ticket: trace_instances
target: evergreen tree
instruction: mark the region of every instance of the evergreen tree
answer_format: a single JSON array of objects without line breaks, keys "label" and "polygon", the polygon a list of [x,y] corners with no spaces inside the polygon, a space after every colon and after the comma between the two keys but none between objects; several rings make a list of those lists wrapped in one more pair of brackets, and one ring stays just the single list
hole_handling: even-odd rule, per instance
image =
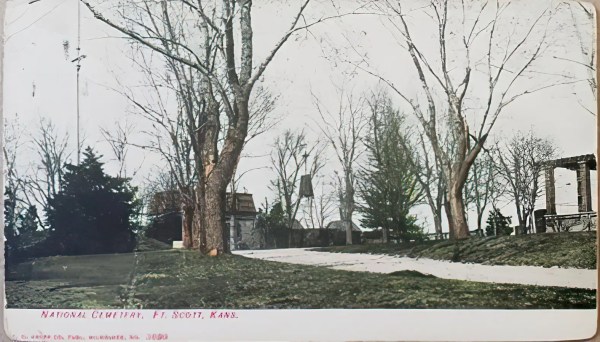
[{"label": "evergreen tree", "polygon": [[283,206],[281,202],[277,202],[272,206],[270,212],[267,207],[264,212],[261,210],[259,211],[255,225],[255,229],[264,237],[264,247],[281,247],[283,242],[287,240],[287,226],[286,215],[283,209]]},{"label": "evergreen tree", "polygon": [[5,252],[8,260],[12,256],[17,247],[17,238],[18,234],[17,227],[16,199],[14,192],[8,184],[5,189],[4,198],[4,227],[5,247]]},{"label": "evergreen tree", "polygon": [[19,218],[20,220],[18,227],[18,232],[21,239],[20,246],[25,247],[32,245],[38,237],[42,235],[43,231],[38,231],[39,226],[38,225],[37,217],[38,217],[37,211],[37,207],[33,205],[30,205]]},{"label": "evergreen tree", "polygon": [[274,204],[269,213],[266,217],[266,222],[268,226],[269,226],[271,230],[278,229],[282,229],[286,228],[286,214],[283,208],[283,205],[280,201]]},{"label": "evergreen tree", "polygon": [[13,190],[8,186],[6,186],[4,196],[4,237],[8,240],[17,235],[16,220],[17,220],[16,207],[16,199]]},{"label": "evergreen tree", "polygon": [[506,235],[510,235],[513,231],[510,226],[511,222],[511,217],[507,217],[502,214],[498,208],[494,208],[494,209],[490,211],[488,218],[486,222],[486,236],[493,236],[497,235],[499,236]]},{"label": "evergreen tree", "polygon": [[88,147],[84,153],[84,157],[80,165],[67,164],[63,188],[49,202],[49,207],[47,211],[47,220],[51,230],[47,246],[52,254],[86,254],[120,252],[132,251],[135,243],[134,228],[131,219],[138,207],[135,197],[135,188],[130,185],[128,179],[112,177],[104,173],[100,158]]},{"label": "evergreen tree", "polygon": [[46,232],[42,231],[38,231],[37,209],[33,204],[25,208],[21,205],[18,205],[18,201],[22,203],[9,185],[5,189],[4,212],[4,235],[6,239],[5,248],[7,262],[13,262],[15,257],[40,240],[44,238]]},{"label": "evergreen tree", "polygon": [[389,99],[382,111],[373,111],[368,135],[365,140],[368,158],[368,167],[363,168],[359,175],[359,192],[363,202],[360,209],[363,215],[361,222],[365,227],[376,228],[383,228],[383,240],[387,241],[389,232],[393,232],[402,242],[423,237],[422,228],[415,224],[416,218],[408,214],[410,209],[418,203],[422,197],[422,192],[418,184],[417,178],[410,168],[410,159],[412,154],[407,145],[403,116],[397,111],[392,108]]}]

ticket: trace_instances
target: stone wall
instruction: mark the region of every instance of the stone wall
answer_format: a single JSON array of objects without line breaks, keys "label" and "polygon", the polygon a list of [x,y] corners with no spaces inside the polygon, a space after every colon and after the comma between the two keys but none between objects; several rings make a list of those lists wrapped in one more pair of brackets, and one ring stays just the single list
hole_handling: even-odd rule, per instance
[{"label": "stone wall", "polygon": [[257,229],[254,228],[254,220],[240,220],[237,222],[239,229],[240,235],[238,245],[236,249],[260,249],[265,247],[264,237],[260,233]]},{"label": "stone wall", "polygon": [[[346,245],[346,232],[341,230],[319,229],[292,229],[292,242],[290,247],[289,242],[289,229],[279,229],[266,236],[266,248],[291,248],[314,247],[325,247],[335,245]],[[361,232],[352,232],[353,244],[361,244]]]}]

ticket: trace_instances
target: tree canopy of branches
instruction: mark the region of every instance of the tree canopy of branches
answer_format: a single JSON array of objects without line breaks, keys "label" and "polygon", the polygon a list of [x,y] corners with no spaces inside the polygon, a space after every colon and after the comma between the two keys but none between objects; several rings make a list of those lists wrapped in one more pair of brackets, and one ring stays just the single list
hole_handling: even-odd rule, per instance
[{"label": "tree canopy of branches", "polygon": [[420,236],[422,229],[415,224],[415,217],[411,216],[409,210],[421,201],[423,194],[417,178],[411,167],[412,152],[407,147],[407,142],[402,140],[407,139],[407,130],[404,117],[387,102],[385,106],[371,113],[369,132],[365,139],[366,150],[368,159],[366,165],[360,172],[359,191],[363,203],[360,208],[363,215],[362,224],[366,227],[383,228],[383,241],[387,242],[389,232],[393,232],[398,239],[407,242]]},{"label": "tree canopy of branches", "polygon": [[118,177],[127,178],[126,158],[129,151],[130,145],[129,140],[131,135],[134,131],[133,123],[127,122],[122,123],[118,121],[113,129],[100,128],[101,133],[105,140],[110,146],[112,152],[118,165]]},{"label": "tree canopy of branches", "polygon": [[337,211],[339,211],[339,204],[337,201],[335,189],[336,187],[333,181],[328,183],[323,179],[326,175],[316,175],[316,177],[312,177],[312,181],[314,196],[309,198],[308,199],[308,203],[302,207],[303,211],[302,221],[305,227],[317,228],[321,229],[325,228],[326,224],[335,213]]},{"label": "tree canopy of branches", "polygon": [[22,129],[17,118],[11,119],[5,118],[4,125],[3,158],[5,171],[4,196],[5,201],[4,208],[5,237],[18,236],[18,222],[23,213],[32,203],[27,200],[29,188],[25,176],[20,173],[19,160],[23,148]]},{"label": "tree canopy of branches", "polygon": [[596,49],[594,45],[595,36],[593,27],[595,25],[594,10],[585,4],[580,2],[567,2],[570,10],[574,33],[581,49],[581,57],[574,60],[569,60],[580,66],[584,67],[587,75],[587,82],[589,86],[590,94],[594,101],[589,103],[594,105],[593,107],[585,103],[578,97],[577,99],[580,105],[591,115],[596,115],[595,105],[597,102],[597,86],[595,60],[596,58]]},{"label": "tree canopy of branches", "polygon": [[530,130],[526,133],[518,132],[498,151],[497,156],[498,163],[497,168],[497,172],[507,185],[507,191],[516,208],[519,226],[523,229],[531,230],[532,216],[536,201],[542,193],[544,187],[540,187],[539,179],[543,170],[542,162],[553,159],[557,156],[558,150],[552,140],[536,136],[534,132]]},{"label": "tree canopy of branches", "polygon": [[474,207],[476,215],[478,234],[483,234],[483,216],[487,207],[491,204],[495,209],[498,199],[504,194],[502,178],[498,174],[496,162],[494,159],[494,152],[488,150],[477,158],[473,164],[469,172],[469,176],[465,188],[465,204],[467,208]]},{"label": "tree canopy of branches", "polygon": [[57,127],[52,121],[41,119],[40,125],[37,135],[33,137],[34,148],[38,157],[39,165],[36,169],[34,174],[27,178],[28,197],[31,205],[39,204],[44,211],[48,211],[50,199],[54,197],[62,189],[64,181],[65,165],[69,160],[71,153],[68,146],[69,135],[66,133],[60,137]]},{"label": "tree canopy of branches", "polygon": [[[546,36],[552,12],[547,10],[528,18],[525,22],[515,17],[511,10],[511,3],[493,0],[482,2],[432,0],[425,6],[411,8],[403,1],[385,1],[372,3],[375,8],[385,15],[389,29],[400,40],[400,44],[408,54],[417,77],[418,91],[405,90],[377,72],[358,65],[387,84],[408,106],[421,127],[441,168],[447,191],[448,214],[451,239],[466,238],[469,234],[465,211],[463,191],[471,167],[482,149],[489,134],[506,107],[521,97],[547,88],[555,84],[541,84],[537,88],[517,86],[542,55],[547,44]],[[439,138],[447,133],[452,143],[449,151],[444,150],[445,142]],[[431,35],[417,34],[416,22],[420,31],[427,30]],[[432,19],[431,31],[422,23]],[[516,30],[501,30],[502,25],[510,25]],[[434,36],[434,40],[422,41],[424,36]],[[474,116],[476,121],[469,121]]]},{"label": "tree canopy of branches", "polygon": [[346,232],[346,244],[352,244],[352,217],[355,210],[355,205],[356,169],[355,164],[361,153],[361,136],[367,121],[364,112],[364,99],[356,99],[349,93],[342,89],[338,91],[338,98],[337,109],[333,112],[326,109],[315,95],[313,95],[317,109],[321,117],[322,125],[319,125],[329,144],[334,150],[342,171],[343,184],[340,184],[339,198],[340,212],[340,219],[344,221]]},{"label": "tree canopy of branches", "polygon": [[313,178],[324,165],[322,159],[323,146],[319,141],[309,144],[306,135],[303,131],[295,132],[287,129],[282,136],[276,138],[271,159],[273,169],[276,175],[276,179],[271,181],[272,189],[276,191],[278,197],[285,215],[286,227],[290,229],[290,240],[291,238],[291,230],[294,224],[301,200],[299,192],[300,182],[302,174],[306,172]]},{"label": "tree canopy of branches", "polygon": [[102,164],[96,154],[89,147],[83,154],[84,158],[79,165],[66,164],[67,171],[64,175],[64,187],[50,200],[47,212],[47,219],[51,230],[49,237],[44,241],[45,254],[73,255],[103,253],[126,252],[131,251],[135,245],[134,227],[131,223],[131,218],[137,209],[135,198],[136,189],[130,186],[128,180],[117,177],[112,177],[104,173]]},{"label": "tree canopy of branches", "polygon": [[[253,1],[249,0],[225,0],[220,2],[160,1],[130,2],[127,9],[120,12],[121,20],[114,20],[106,15],[109,10],[98,9],[88,1],[81,0],[97,18],[143,46],[165,57],[166,62],[178,66],[173,69],[188,68],[197,74],[199,87],[189,88],[186,97],[200,104],[201,114],[198,119],[190,119],[186,122],[196,157],[195,169],[198,175],[197,185],[195,191],[194,237],[202,252],[216,255],[229,252],[228,231],[225,226],[225,192],[238,162],[251,125],[249,105],[253,89],[277,53],[293,33],[310,25],[300,24],[303,13],[311,0],[302,1],[293,17],[288,29],[274,45],[259,64],[255,64],[252,12]],[[187,74],[176,73],[177,81],[187,83]]]}]

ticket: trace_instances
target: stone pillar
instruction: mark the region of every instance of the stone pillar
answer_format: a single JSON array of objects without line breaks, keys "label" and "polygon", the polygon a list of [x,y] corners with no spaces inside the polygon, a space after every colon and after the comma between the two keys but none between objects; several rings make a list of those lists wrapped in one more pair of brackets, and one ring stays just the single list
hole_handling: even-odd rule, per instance
[{"label": "stone pillar", "polygon": [[236,250],[237,248],[237,244],[238,240],[236,228],[236,217],[233,213],[232,215],[231,213],[229,221],[229,225],[230,235],[229,233],[230,241],[230,250]]},{"label": "stone pillar", "polygon": [[546,221],[544,215],[546,215],[546,209],[539,209],[534,211],[535,225],[535,232],[538,233],[545,233],[546,231]]},{"label": "stone pillar", "polygon": [[552,166],[547,166],[545,169],[545,178],[546,200],[546,215],[556,215],[555,192],[555,188],[554,167]]},{"label": "stone pillar", "polygon": [[579,212],[587,212],[592,211],[591,189],[590,178],[590,170],[589,165],[585,162],[579,162],[578,167],[576,171],[577,177],[578,203]]}]

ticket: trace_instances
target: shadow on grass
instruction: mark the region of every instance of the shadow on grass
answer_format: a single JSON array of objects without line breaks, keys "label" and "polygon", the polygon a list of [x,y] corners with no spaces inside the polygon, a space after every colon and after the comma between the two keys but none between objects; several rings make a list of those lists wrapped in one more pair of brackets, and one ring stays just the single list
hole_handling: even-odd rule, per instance
[{"label": "shadow on grass", "polygon": [[400,256],[428,258],[438,260],[448,260],[456,262],[466,262],[493,265],[511,265],[518,266],[527,265],[532,266],[551,267],[555,266],[585,269],[596,269],[596,232],[564,232],[562,233],[554,233],[493,237],[472,237],[468,239],[457,241],[428,241],[420,243],[388,244],[370,244],[316,248],[311,250],[330,252],[381,254]]},{"label": "shadow on grass", "polygon": [[351,308],[390,308],[411,309],[415,308],[462,309],[510,309],[595,308],[595,290],[482,283],[442,279],[412,271],[395,272],[391,274],[377,274],[336,270],[320,267],[286,264],[246,258],[241,256],[227,255],[215,258],[205,257],[191,251],[164,250],[129,254],[42,258],[29,265],[19,265],[17,274],[5,284],[9,308],[129,308],[152,309],[227,308],[248,309]]}]

